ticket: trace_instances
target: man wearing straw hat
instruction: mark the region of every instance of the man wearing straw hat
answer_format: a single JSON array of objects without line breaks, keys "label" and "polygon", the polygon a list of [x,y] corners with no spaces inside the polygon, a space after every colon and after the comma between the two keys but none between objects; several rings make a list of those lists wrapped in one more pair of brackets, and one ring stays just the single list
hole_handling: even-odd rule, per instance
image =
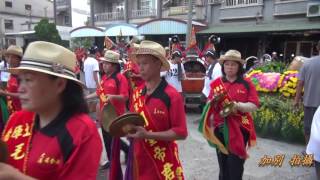
[{"label": "man wearing straw hat", "polygon": [[[7,104],[10,115],[16,111],[22,110],[21,109],[21,104],[19,99],[18,98],[18,81],[16,75],[10,75],[9,79],[7,83],[7,89],[6,91],[0,90],[0,94],[3,95],[7,96]],[[23,54],[23,51],[21,47],[13,45],[11,45],[6,51],[5,55],[8,57],[9,67],[12,68],[18,67],[20,64],[21,59]]]},{"label": "man wearing straw hat", "polygon": [[138,126],[134,126],[134,132],[127,136],[133,138],[132,144],[134,156],[128,156],[134,158],[134,160],[128,159],[132,164],[127,170],[126,177],[133,177],[133,179],[180,179],[184,178],[181,164],[179,158],[177,145],[174,140],[181,140],[187,137],[186,119],[183,102],[182,98],[175,88],[168,84],[164,79],[160,77],[160,71],[169,70],[170,66],[165,56],[165,49],[158,43],[150,41],[142,41],[140,47],[136,53],[136,61],[139,67],[141,76],[145,81],[145,85],[136,89],[133,95],[133,99],[132,110],[140,114],[144,117],[145,123],[144,127]]},{"label": "man wearing straw hat", "polygon": [[[100,113],[103,109],[109,102],[115,109],[117,117],[121,115],[125,112],[125,103],[128,97],[128,84],[127,80],[120,72],[120,64],[119,60],[120,56],[119,53],[109,50],[105,52],[104,58],[100,58],[102,65],[104,74],[100,83],[99,88],[96,93],[91,94],[86,97],[91,98],[99,96],[100,102]],[[128,148],[126,144],[117,137],[113,137],[105,130],[103,130],[103,136],[109,160],[111,160],[111,167],[109,177],[110,180],[117,179],[121,179],[122,175],[120,163],[120,146],[122,150],[124,150],[125,154],[128,154]],[[103,121],[101,114],[96,116],[101,119],[99,121]]]}]

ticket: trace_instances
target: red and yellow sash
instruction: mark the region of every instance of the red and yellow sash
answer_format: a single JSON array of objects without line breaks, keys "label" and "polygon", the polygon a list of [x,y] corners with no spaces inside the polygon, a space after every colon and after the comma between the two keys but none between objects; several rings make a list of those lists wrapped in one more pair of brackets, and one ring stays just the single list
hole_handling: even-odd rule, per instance
[{"label": "red and yellow sash", "polygon": [[[227,147],[215,136],[213,132],[213,128],[211,124],[214,120],[209,118],[214,114],[214,116],[220,116],[220,111],[222,111],[224,106],[229,103],[233,101],[225,87],[223,83],[221,78],[218,80],[214,81],[212,85],[213,89],[212,88],[213,94],[213,98],[220,96],[219,100],[212,100],[203,115],[203,123],[201,127],[199,125],[199,130],[203,133],[204,137],[211,143],[216,145],[223,153],[228,154],[230,150],[232,153],[244,158],[248,157],[247,156],[246,149],[245,145],[243,141],[243,136],[241,132],[240,127],[244,128],[249,134],[249,146],[252,146],[256,144],[256,135],[253,121],[252,117],[250,113],[246,113],[238,112],[234,114],[231,114],[225,118],[226,123],[228,127],[228,133],[227,137],[228,147]],[[215,117],[214,119],[218,119],[221,117]]]},{"label": "red and yellow sash", "polygon": [[9,120],[3,132],[1,139],[8,144],[8,148],[9,155],[8,159],[8,163],[21,171],[26,174],[27,172],[27,166],[28,156],[30,148],[30,142],[31,142],[35,116],[34,113],[30,113],[28,112],[23,114],[23,119],[18,120],[19,117],[15,116],[15,114],[12,115]]},{"label": "red and yellow sash", "polygon": [[[158,140],[150,139],[146,139],[143,141],[143,146],[146,152],[148,158],[150,158],[157,170],[156,175],[157,173],[158,179],[169,180],[182,180],[184,179],[182,167],[178,155],[178,150],[177,145],[174,141],[170,142],[166,141],[166,142]],[[139,113],[144,117],[145,123],[145,129],[148,131],[157,131],[157,129],[153,122],[151,117],[145,105],[145,97],[142,93],[142,88],[137,88],[134,92],[133,96],[133,100],[134,110]],[[144,162],[138,162],[139,164]]]}]

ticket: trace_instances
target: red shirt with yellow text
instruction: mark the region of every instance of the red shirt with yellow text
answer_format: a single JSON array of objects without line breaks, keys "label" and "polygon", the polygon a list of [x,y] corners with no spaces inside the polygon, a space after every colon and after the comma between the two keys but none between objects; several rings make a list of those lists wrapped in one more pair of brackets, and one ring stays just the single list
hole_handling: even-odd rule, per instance
[{"label": "red shirt with yellow text", "polygon": [[[226,90],[232,100],[236,102],[250,102],[256,105],[257,106],[259,106],[259,98],[256,90],[254,85],[253,84],[250,79],[244,79],[244,80],[248,85],[248,90],[245,86],[244,83],[241,83],[237,81],[233,82],[232,83],[223,78],[222,79],[223,83]],[[219,115],[219,112],[215,112],[216,114],[215,113],[214,127],[217,127],[223,124],[224,122],[223,118]],[[213,89],[214,89],[213,85],[215,81],[220,81],[220,78],[217,79],[211,83],[211,90],[208,99],[212,99],[213,95]]]},{"label": "red shirt with yellow text", "polygon": [[[112,95],[121,95],[125,97],[126,98],[128,98],[128,82],[126,78],[120,73],[116,73],[108,77],[105,74],[102,78],[102,79],[100,84],[102,88],[97,90],[97,94],[100,98],[100,107],[101,109],[106,102],[106,99],[109,94]],[[118,115],[124,114],[125,110],[125,101],[113,100],[111,100],[112,105],[114,106],[116,110]]]},{"label": "red shirt with yellow text", "polygon": [[[153,122],[159,132],[164,131],[171,130],[175,132],[178,136],[186,137],[187,135],[186,117],[182,97],[176,90],[163,79],[162,79],[161,83],[154,92],[150,95],[146,95],[145,102],[146,109],[149,113],[150,117],[149,121]],[[155,179],[155,173],[159,171],[156,168],[152,159],[146,155],[146,150],[143,144],[144,139],[134,139],[133,143],[134,147],[135,157],[139,162],[143,162],[138,165],[139,175],[139,179]],[[173,147],[167,142],[167,146],[173,153],[174,151]],[[146,88],[144,88],[143,94],[147,93],[146,92]],[[173,159],[177,157],[168,157]]]},{"label": "red shirt with yellow text", "polygon": [[[7,163],[17,168],[21,171],[32,177],[42,180],[49,180],[62,179],[66,180],[83,179],[90,179],[95,180],[98,170],[100,157],[102,149],[102,144],[94,122],[85,114],[78,114],[70,117],[67,112],[61,113],[51,122],[46,126],[42,128],[39,128],[39,117],[33,113],[25,111],[20,111],[13,114],[10,118],[1,139],[7,143],[9,152],[9,158]],[[24,160],[23,167],[16,167],[20,159]],[[22,139],[28,136],[32,136],[28,140],[19,142],[19,138]],[[29,147],[24,150],[24,146]]]},{"label": "red shirt with yellow text", "polygon": [[[12,96],[7,96],[7,102],[9,114],[11,114],[17,111],[21,110],[21,104],[19,99],[18,98],[10,97]],[[12,75],[11,74],[7,84],[7,91],[13,93],[17,93],[18,91],[18,85],[19,87],[18,81],[16,76]]]}]

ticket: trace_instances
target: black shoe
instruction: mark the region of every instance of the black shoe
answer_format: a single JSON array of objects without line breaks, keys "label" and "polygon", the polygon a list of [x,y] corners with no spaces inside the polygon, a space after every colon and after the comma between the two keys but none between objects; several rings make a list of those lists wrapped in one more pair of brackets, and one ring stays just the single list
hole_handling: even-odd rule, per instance
[{"label": "black shoe", "polygon": [[100,166],[100,170],[103,170],[111,168],[110,167],[110,162],[105,163],[104,165]]}]

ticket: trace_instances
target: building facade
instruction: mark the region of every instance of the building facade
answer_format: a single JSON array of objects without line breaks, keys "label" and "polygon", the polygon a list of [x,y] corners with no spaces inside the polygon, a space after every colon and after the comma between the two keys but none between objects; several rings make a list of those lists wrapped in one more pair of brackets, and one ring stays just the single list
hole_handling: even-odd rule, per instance
[{"label": "building facade", "polygon": [[296,0],[227,0],[223,1],[219,0],[208,0],[207,19],[210,28],[199,33],[205,38],[212,34],[217,34],[221,36],[223,41],[220,48],[224,51],[232,48],[240,50],[245,58],[252,55],[260,56],[266,53],[270,54],[276,52],[283,55],[284,60],[290,61],[291,57],[298,55],[309,57],[316,54],[315,46],[317,41],[320,40],[320,1]]},{"label": "building facade", "polygon": [[[216,34],[222,37],[222,42],[218,48],[222,51],[225,51],[232,48],[240,50],[244,57],[253,56],[261,56],[266,53],[270,54],[276,52],[283,55],[283,59],[288,60],[293,56],[300,55],[310,57],[316,53],[315,46],[316,42],[320,39],[320,2],[317,0],[312,1],[310,0],[192,0],[192,20],[198,22],[208,25],[208,29],[198,32],[196,37],[201,48],[211,34]],[[141,25],[157,19],[174,19],[186,21],[188,17],[189,8],[187,0],[91,0],[93,3],[94,25],[108,28],[109,25],[120,23],[127,23],[137,25],[140,34]],[[163,25],[163,20],[161,25],[151,27],[162,36],[167,35],[159,31],[161,31],[172,28],[168,22],[168,26]],[[150,39],[150,35],[155,36],[152,34],[148,34]]]},{"label": "building facade", "polygon": [[[158,18],[175,18],[181,20],[187,20],[189,8],[188,7],[188,0],[125,0],[90,0],[93,2],[94,6],[95,26],[105,26],[109,24],[119,23],[123,23],[140,24],[153,19]],[[206,1],[202,0],[193,0],[192,3],[193,7],[192,14],[192,19],[194,20],[201,21],[206,20],[205,14],[206,8]]]},{"label": "building facade", "polygon": [[72,25],[72,11],[71,0],[54,0],[54,10],[55,24],[58,26],[67,26],[71,27]]},{"label": "building facade", "polygon": [[[22,36],[25,34],[20,32],[26,32],[33,30],[35,25],[43,18],[48,18],[53,21],[53,2],[48,0],[21,0],[17,1],[13,0],[1,0],[0,3],[0,48],[5,48],[11,44],[24,45],[24,40]],[[13,34],[21,33],[18,35],[13,35]]]}]

